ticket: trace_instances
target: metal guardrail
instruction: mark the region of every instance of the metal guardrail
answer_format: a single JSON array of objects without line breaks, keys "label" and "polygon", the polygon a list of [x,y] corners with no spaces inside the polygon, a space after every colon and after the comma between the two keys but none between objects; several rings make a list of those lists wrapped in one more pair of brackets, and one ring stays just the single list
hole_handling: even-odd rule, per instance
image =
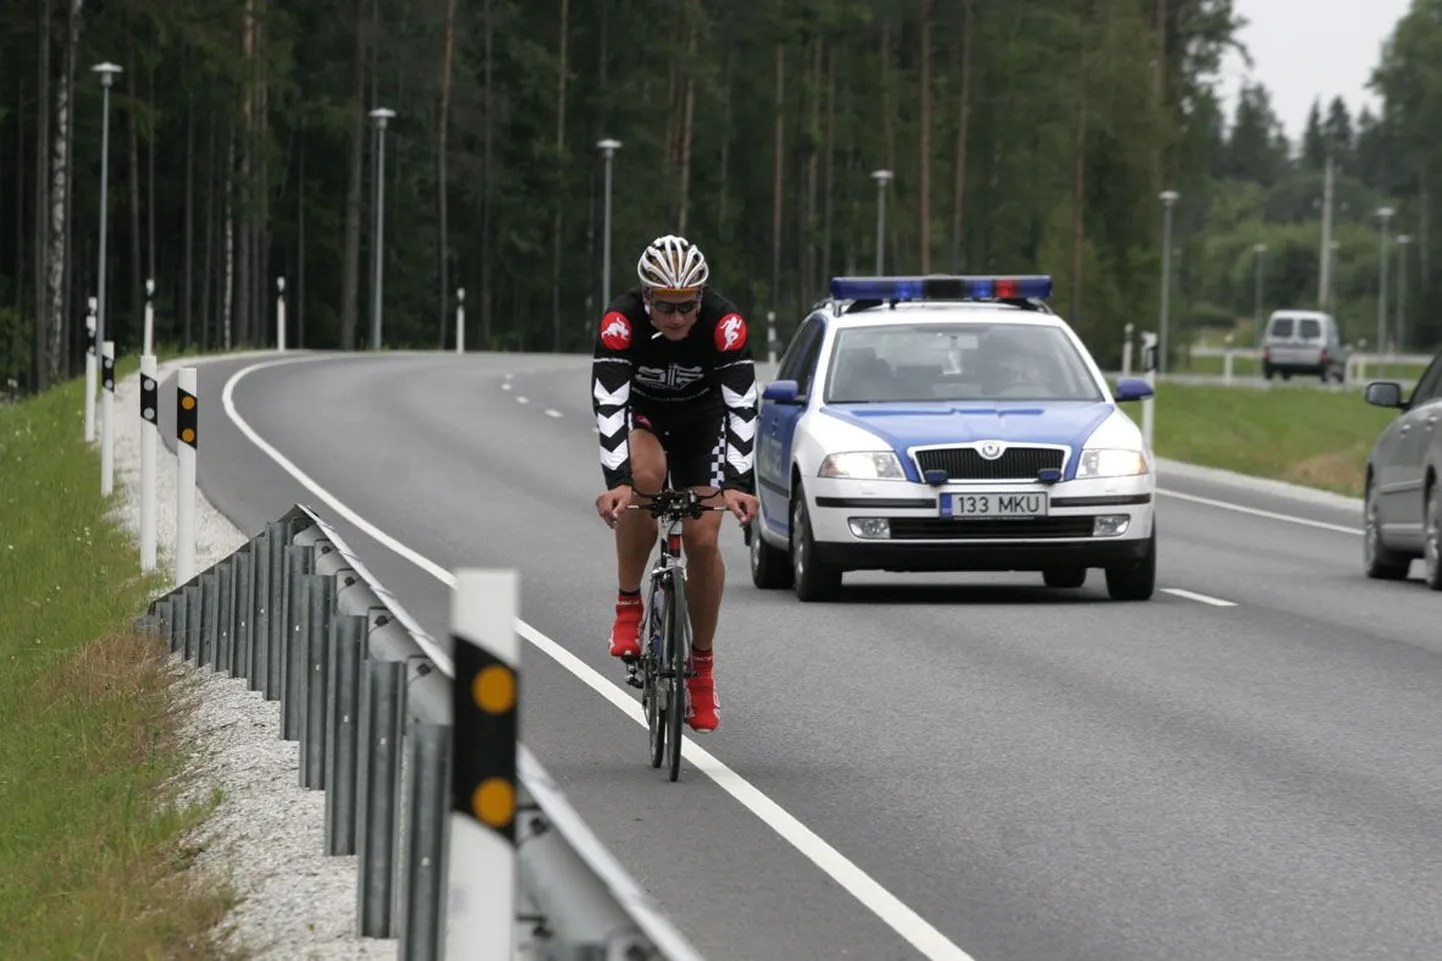
[{"label": "metal guardrail", "polygon": [[[1349,356],[1353,362],[1361,362],[1368,366],[1388,363],[1427,366],[1434,358],[1435,354],[1397,354],[1368,352],[1354,349],[1350,352]],[[1234,358],[1259,359],[1261,352],[1259,348],[1237,346],[1233,347],[1196,345],[1183,349],[1193,357],[1220,358],[1225,357],[1229,352]]]},{"label": "metal guardrail", "polygon": [[550,961],[704,961],[584,824],[545,770],[521,744],[480,745],[470,730],[454,731],[453,650],[430,637],[315,511],[298,504],[226,557],[154,600],[135,628],[168,639],[171,650],[198,666],[242,678],[281,709],[281,737],[299,743],[300,786],[326,792],[324,842],[327,855],[357,855],[357,931],[364,938],[396,938],[401,961],[436,961],[440,958],[511,961],[519,946],[487,952],[447,937],[448,911],[458,899],[451,875],[451,826],[462,809],[453,795],[453,773],[480,750],[515,751],[514,862],[464,863],[465,873],[492,872],[491,883],[510,889],[511,925],[531,924],[530,957]]}]

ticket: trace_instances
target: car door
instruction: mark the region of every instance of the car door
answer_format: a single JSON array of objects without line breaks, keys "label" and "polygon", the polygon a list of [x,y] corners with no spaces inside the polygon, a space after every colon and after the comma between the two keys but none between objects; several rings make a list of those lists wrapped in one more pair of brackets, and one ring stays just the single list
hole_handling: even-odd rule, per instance
[{"label": "car door", "polygon": [[[788,514],[789,488],[788,483],[790,440],[800,408],[794,405],[778,404],[763,398],[760,403],[757,455],[757,489],[767,527],[784,532]],[[797,380],[804,359],[820,345],[821,321],[813,317],[802,325],[778,365],[777,380]]]},{"label": "car door", "polygon": [[1423,513],[1423,487],[1426,459],[1439,433],[1438,417],[1442,412],[1442,355],[1438,356],[1420,379],[1406,410],[1399,419],[1395,464],[1389,486],[1390,508],[1383,519],[1390,525],[1396,525],[1395,531],[1410,541],[1415,538],[1420,547]]}]

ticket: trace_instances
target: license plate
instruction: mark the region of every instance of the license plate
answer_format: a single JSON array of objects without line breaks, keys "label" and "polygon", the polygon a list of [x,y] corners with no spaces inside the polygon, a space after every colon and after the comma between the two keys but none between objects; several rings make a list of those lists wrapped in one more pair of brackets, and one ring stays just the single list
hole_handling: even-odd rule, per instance
[{"label": "license plate", "polygon": [[940,506],[941,516],[960,520],[977,519],[1021,519],[1046,516],[1048,512],[1048,495],[1043,492],[1023,492],[1019,493],[958,493],[942,495]]}]

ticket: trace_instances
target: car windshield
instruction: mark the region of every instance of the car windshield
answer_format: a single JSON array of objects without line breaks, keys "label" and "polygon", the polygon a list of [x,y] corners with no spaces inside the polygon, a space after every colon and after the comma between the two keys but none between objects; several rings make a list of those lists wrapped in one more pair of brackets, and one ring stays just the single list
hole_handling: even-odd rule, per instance
[{"label": "car windshield", "polygon": [[904,324],[848,329],[838,333],[833,350],[826,392],[826,402],[1021,401],[1052,400],[1098,401],[1104,398],[1081,354],[1061,328],[1027,324],[970,322],[963,324]]}]

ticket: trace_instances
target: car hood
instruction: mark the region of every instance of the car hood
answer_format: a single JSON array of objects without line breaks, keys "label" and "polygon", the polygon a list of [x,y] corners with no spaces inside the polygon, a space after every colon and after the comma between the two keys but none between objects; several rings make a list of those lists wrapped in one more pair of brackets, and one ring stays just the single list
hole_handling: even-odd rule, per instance
[{"label": "car hood", "polygon": [[[824,404],[821,413],[872,432],[889,444],[901,459],[909,477],[920,480],[907,452],[910,447],[998,440],[1009,445],[1042,444],[1065,444],[1076,453],[1089,437],[1117,408],[1107,401],[1048,402],[1021,402],[947,403],[850,403]],[[1067,468],[1070,475],[1077,460],[1073,455]]]}]

